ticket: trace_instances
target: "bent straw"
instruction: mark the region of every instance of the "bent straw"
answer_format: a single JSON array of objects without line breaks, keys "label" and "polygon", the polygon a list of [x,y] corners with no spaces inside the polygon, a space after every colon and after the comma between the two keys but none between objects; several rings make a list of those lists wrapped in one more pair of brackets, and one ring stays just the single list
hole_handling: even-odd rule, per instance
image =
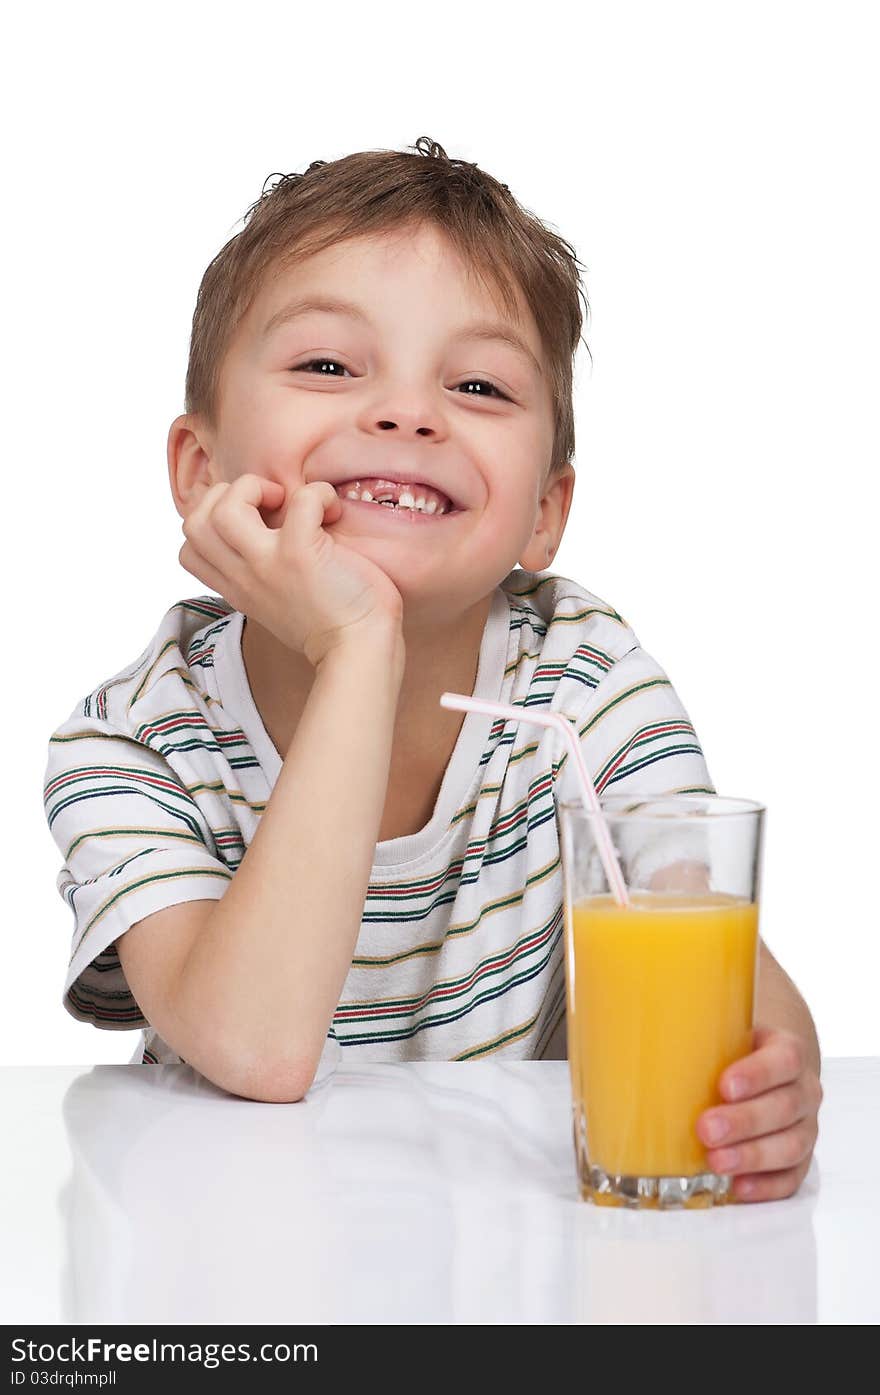
[{"label": "bent straw", "polygon": [[602,812],[596,792],[588,772],[571,723],[559,713],[526,712],[520,707],[509,706],[455,693],[445,692],[439,698],[440,705],[448,709],[471,711],[504,718],[508,720],[560,730],[568,744],[580,780],[582,801],[587,812],[595,815],[595,825],[598,849],[609,884],[618,905],[624,909],[630,905],[619,863],[606,820]]}]

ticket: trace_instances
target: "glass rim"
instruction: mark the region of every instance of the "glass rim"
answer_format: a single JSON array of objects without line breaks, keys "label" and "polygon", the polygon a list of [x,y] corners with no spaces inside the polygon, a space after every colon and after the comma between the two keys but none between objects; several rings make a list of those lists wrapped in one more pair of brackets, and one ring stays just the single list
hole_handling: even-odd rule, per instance
[{"label": "glass rim", "polygon": [[[766,813],[766,806],[761,802],[740,797],[710,794],[668,794],[646,793],[622,794],[599,796],[601,816],[613,818],[650,819],[654,820],[687,817],[693,805],[709,803],[713,807],[705,812],[705,816],[711,818],[733,818],[753,816]],[[558,811],[595,820],[597,813],[586,808],[580,799],[568,800],[558,801]],[[645,811],[637,806],[671,802],[683,805],[682,809],[667,811]],[[632,809],[614,809],[614,804],[633,806]]]}]

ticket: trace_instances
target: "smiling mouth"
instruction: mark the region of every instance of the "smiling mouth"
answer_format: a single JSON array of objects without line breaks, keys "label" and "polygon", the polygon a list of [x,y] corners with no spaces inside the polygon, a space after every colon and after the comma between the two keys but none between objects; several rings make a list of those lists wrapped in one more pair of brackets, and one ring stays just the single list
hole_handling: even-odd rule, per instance
[{"label": "smiling mouth", "polygon": [[419,482],[405,483],[378,477],[367,479],[363,477],[338,483],[334,486],[339,497],[390,508],[395,507],[404,512],[435,517],[456,511],[456,506],[451,498],[435,487]]}]

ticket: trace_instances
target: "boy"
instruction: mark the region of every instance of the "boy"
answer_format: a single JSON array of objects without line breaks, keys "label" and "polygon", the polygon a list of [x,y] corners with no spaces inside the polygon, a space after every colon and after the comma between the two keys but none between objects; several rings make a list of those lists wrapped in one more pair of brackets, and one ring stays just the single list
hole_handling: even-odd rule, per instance
[{"label": "boy", "polygon": [[[364,151],[280,180],[205,271],[193,321],[185,413],[170,426],[169,479],[184,531],[181,564],[222,599],[203,595],[174,605],[138,661],[87,696],[50,740],[46,816],[65,861],[58,883],[77,920],[64,1000],[72,1015],[107,1028],[145,1027],[142,1061],[186,1061],[228,1091],[264,1101],[297,1101],[309,1088],[328,1035],[357,1060],[565,1057],[562,895],[553,787],[567,766],[553,735],[439,707],[444,689],[563,712],[576,725],[598,792],[714,791],[694,730],[668,679],[614,608],[566,578],[546,575],[566,525],[573,492],[572,366],[582,326],[577,258],[498,182],[422,137],[412,152]],[[790,1195],[805,1175],[817,1132],[819,1050],[809,1010],[763,945],[754,1053],[724,1072],[722,1104],[700,1118],[705,1143],[726,1142],[709,1163],[737,1175],[737,1196]]]}]

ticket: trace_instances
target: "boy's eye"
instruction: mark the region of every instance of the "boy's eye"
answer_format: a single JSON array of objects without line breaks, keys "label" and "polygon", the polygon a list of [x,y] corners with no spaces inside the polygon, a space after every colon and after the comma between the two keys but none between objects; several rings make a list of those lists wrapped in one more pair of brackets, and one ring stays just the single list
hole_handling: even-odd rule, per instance
[{"label": "boy's eye", "polygon": [[324,368],[329,365],[340,367],[345,371],[344,366],[337,361],[326,358],[317,358],[306,362],[298,366],[294,371],[310,371],[316,364],[321,366],[323,376],[337,376],[337,375],[324,372]]},{"label": "boy's eye", "polygon": [[482,389],[489,389],[488,393],[481,391],[478,393],[467,393],[466,395],[484,396],[494,392],[499,397],[508,400],[505,394],[493,383],[487,380],[477,379],[467,380],[458,386],[468,388],[473,385],[479,386]]},{"label": "boy's eye", "polygon": [[[330,367],[342,368],[343,372],[347,372],[343,365],[338,361],[327,358],[316,358],[299,365],[293,371],[310,371],[317,366],[321,376],[335,377],[339,375],[326,371]],[[488,380],[478,379],[470,379],[458,385],[458,388],[476,386],[482,390],[477,393],[469,392],[465,395],[481,396],[488,396],[493,393],[505,400],[509,400],[506,396],[495,384]]]}]

